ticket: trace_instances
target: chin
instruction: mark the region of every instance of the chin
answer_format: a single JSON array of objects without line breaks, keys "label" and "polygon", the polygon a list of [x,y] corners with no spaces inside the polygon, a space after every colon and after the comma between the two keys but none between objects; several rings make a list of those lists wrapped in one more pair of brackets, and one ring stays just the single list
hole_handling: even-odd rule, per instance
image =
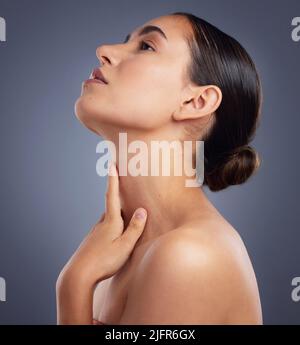
[{"label": "chin", "polygon": [[99,108],[103,108],[99,103],[94,101],[93,97],[86,95],[80,97],[75,101],[74,111],[77,118],[82,125],[91,131],[104,138],[106,132],[110,130],[112,126],[114,126],[111,122],[112,117],[113,117],[111,113],[107,110],[103,110],[103,112],[99,112]]},{"label": "chin", "polygon": [[96,110],[88,96],[82,96],[77,99],[75,103],[74,110],[76,116],[80,123],[86,127],[88,129],[97,134],[99,134],[97,130],[95,125],[97,117],[100,115],[96,113]]}]

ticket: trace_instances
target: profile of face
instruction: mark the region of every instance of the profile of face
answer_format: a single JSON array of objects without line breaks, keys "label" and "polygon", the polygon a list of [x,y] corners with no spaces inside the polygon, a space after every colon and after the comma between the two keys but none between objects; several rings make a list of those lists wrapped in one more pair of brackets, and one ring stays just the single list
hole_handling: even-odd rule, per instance
[{"label": "profile of face", "polygon": [[[86,127],[104,137],[109,138],[113,130],[126,131],[134,130],[138,132],[153,131],[171,126],[175,116],[179,114],[184,100],[188,99],[192,89],[188,88],[189,82],[187,78],[187,67],[190,61],[189,48],[185,36],[191,29],[188,22],[181,17],[169,15],[156,18],[133,31],[131,35],[123,43],[110,45],[101,45],[95,51],[101,65],[100,69],[108,84],[94,83],[83,83],[81,93],[75,104],[75,113],[77,117]],[[197,109],[194,103],[189,107]]]}]

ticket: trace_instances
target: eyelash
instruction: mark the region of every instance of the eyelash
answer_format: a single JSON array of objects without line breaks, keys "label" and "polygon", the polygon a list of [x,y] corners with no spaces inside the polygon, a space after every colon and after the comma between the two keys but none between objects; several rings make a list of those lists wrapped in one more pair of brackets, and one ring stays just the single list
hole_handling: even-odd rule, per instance
[{"label": "eyelash", "polygon": [[139,45],[139,49],[140,48],[144,45],[148,46],[149,47],[154,51],[156,50],[150,45],[144,41],[141,41]]}]

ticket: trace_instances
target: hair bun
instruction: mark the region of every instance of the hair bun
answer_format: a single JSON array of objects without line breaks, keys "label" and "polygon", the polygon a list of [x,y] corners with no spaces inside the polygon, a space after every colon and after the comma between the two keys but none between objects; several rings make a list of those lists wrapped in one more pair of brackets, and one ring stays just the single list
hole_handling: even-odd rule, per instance
[{"label": "hair bun", "polygon": [[225,156],[223,163],[211,172],[205,176],[206,183],[211,190],[214,191],[222,190],[231,185],[235,185],[244,183],[260,166],[260,159],[257,153],[250,145],[244,145],[239,147]]}]

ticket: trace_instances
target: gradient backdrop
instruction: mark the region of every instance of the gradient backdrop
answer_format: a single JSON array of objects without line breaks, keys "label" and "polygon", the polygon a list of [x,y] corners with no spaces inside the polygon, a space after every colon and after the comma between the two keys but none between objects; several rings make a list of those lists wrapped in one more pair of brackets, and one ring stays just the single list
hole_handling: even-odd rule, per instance
[{"label": "gradient backdrop", "polygon": [[80,93],[81,84],[98,63],[95,53],[96,46],[106,43],[117,43],[124,39],[125,35],[152,18],[176,11],[187,11],[204,18],[240,41],[254,59],[262,79],[264,98],[262,121],[253,145],[261,155],[263,161],[260,171],[244,185],[232,187],[222,192],[208,194],[214,204],[239,232],[244,240],[254,266],[260,290],[265,324],[300,324],[300,302],[294,302],[291,297],[291,279],[300,275],[299,186],[298,187],[299,161],[298,143],[300,123],[299,101],[300,65],[300,43],[292,40],[291,18],[300,16],[300,0],[280,2],[268,1],[207,0],[203,1],[82,1],[32,1],[0,0],[0,16],[5,18],[7,31],[6,42],[0,42],[0,181],[1,185],[0,212],[0,276],[6,279],[6,302],[0,302],[0,324],[56,324],[55,283],[61,269],[104,210],[104,192],[106,188],[106,178],[100,178],[96,173],[96,162],[99,156],[94,150],[100,138],[80,125],[74,114],[74,103]]}]

